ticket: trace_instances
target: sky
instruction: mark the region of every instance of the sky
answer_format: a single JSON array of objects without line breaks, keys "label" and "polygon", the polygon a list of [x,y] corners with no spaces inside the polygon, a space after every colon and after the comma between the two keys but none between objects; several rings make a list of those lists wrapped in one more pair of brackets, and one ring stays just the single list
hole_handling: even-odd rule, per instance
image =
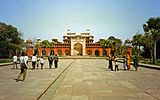
[{"label": "sky", "polygon": [[7,24],[10,24],[18,28],[19,31],[23,33],[22,38],[26,39],[24,40],[30,39],[35,40],[33,39],[39,38],[42,40],[47,40],[51,41],[54,37],[55,38],[62,42],[63,40],[63,36],[67,33],[67,29],[70,29],[70,32],[74,32],[79,33],[84,32],[88,29],[91,31],[89,31],[94,37],[95,42],[101,39],[106,39],[110,36],[115,36],[113,37],[119,38],[123,41],[127,39],[132,39],[133,36],[138,32],[143,34],[144,33],[142,25],[151,17],[160,17],[160,0],[0,0],[0,22],[3,22]]}]

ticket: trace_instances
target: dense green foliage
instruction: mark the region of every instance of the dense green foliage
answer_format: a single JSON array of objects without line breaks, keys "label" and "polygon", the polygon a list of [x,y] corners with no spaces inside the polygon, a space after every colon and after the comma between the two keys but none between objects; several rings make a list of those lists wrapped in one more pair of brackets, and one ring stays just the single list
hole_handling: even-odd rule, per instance
[{"label": "dense green foliage", "polygon": [[151,41],[150,40],[151,44],[150,44],[152,51],[153,49],[152,53],[153,51],[153,63],[157,64],[155,63],[157,63],[156,54],[156,45],[160,37],[160,17],[156,17],[158,18],[149,18],[147,22],[143,25],[143,29],[144,29],[146,35]]},{"label": "dense green foliage", "polygon": [[12,56],[13,55],[18,53],[19,51],[20,53],[21,48],[20,44],[21,44],[23,40],[21,38],[21,34],[22,33],[18,32],[17,28],[12,26],[13,25],[8,25],[4,23],[1,23],[0,21],[0,58],[7,58]]},{"label": "dense green foliage", "polygon": [[115,38],[114,36],[110,36],[108,39],[104,40],[104,39],[99,41],[99,42],[101,46],[101,47],[106,48],[111,47],[109,48],[113,48],[112,49],[111,53],[117,55],[115,56],[120,55],[121,55],[122,51],[121,48],[122,50],[122,43],[121,39]]}]

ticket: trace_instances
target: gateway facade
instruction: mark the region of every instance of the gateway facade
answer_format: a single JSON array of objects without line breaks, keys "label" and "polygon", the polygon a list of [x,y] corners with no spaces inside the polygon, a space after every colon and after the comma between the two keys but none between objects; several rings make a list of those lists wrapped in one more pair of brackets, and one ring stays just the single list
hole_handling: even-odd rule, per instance
[{"label": "gateway facade", "polygon": [[[88,56],[86,55],[93,56],[106,56],[110,54],[111,52],[111,48],[103,48],[101,47],[99,42],[95,42],[94,44],[93,40],[94,42],[94,36],[93,36],[89,33],[65,33],[67,34],[63,36],[63,43],[58,41],[57,39],[52,39],[53,43],[54,43],[54,47],[47,48],[45,47],[39,47],[38,50],[38,56],[49,56],[51,54],[58,54],[60,56]],[[32,54],[34,53],[32,48],[30,47],[28,48],[27,48],[26,52],[28,56],[34,55]]]}]

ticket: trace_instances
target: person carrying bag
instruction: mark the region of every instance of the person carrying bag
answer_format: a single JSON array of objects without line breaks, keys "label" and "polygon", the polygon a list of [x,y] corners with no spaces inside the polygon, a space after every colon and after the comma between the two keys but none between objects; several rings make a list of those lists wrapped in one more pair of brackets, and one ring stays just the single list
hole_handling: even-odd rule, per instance
[{"label": "person carrying bag", "polygon": [[[25,81],[26,77],[26,73],[28,68],[27,65],[27,59],[25,59],[25,57],[23,56],[25,56],[23,52],[22,53],[22,54],[20,58],[20,68],[21,66],[20,70],[21,70],[19,74],[15,80],[18,82],[19,81]],[[23,74],[23,79],[22,80],[20,79]]]}]

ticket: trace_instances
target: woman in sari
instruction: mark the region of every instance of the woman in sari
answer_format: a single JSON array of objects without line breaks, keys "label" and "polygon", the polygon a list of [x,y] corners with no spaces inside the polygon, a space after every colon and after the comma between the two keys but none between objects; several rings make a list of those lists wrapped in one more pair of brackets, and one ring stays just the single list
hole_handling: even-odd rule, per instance
[{"label": "woman in sari", "polygon": [[129,54],[128,53],[126,57],[127,63],[127,69],[130,70],[131,60],[131,58]]}]

